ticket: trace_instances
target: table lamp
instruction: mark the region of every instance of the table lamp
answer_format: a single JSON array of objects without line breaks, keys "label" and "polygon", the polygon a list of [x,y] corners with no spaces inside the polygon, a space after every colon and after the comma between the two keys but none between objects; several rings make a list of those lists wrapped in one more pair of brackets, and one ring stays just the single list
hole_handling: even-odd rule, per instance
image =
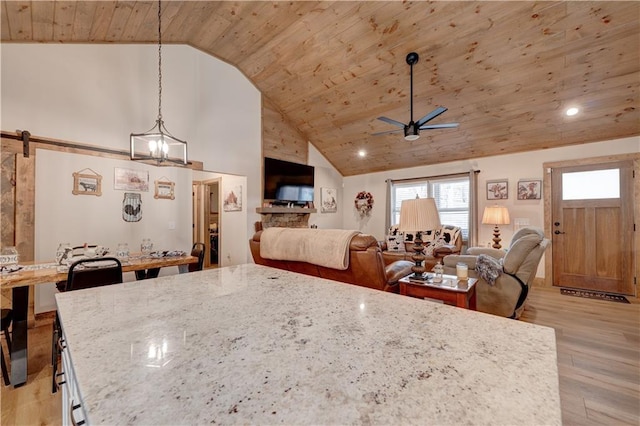
[{"label": "table lamp", "polygon": [[501,241],[500,235],[500,231],[497,225],[504,225],[510,223],[510,219],[508,209],[504,206],[500,206],[496,205],[494,206],[487,206],[484,211],[482,219],[482,224],[493,224],[494,228],[493,235],[494,235],[492,247],[496,249],[501,249],[500,241]]},{"label": "table lamp", "polygon": [[410,278],[416,280],[424,281],[427,279],[424,274],[425,268],[422,264],[425,258],[423,242],[421,237],[423,231],[436,229],[441,226],[439,214],[435,202],[434,198],[414,198],[416,199],[403,200],[401,204],[400,217],[398,228],[400,232],[416,232],[413,249],[415,253],[411,257],[416,264],[412,267],[413,274]]}]

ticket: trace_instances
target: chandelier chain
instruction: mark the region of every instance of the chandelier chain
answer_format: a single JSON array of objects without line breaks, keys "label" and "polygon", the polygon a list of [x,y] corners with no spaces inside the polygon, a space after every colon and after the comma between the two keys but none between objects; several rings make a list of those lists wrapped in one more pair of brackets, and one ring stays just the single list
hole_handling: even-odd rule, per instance
[{"label": "chandelier chain", "polygon": [[[162,96],[162,49],[161,26],[161,0],[158,0],[158,120],[158,124],[162,123],[162,115],[161,108],[162,102],[161,98]],[[162,129],[159,130],[162,132]]]}]

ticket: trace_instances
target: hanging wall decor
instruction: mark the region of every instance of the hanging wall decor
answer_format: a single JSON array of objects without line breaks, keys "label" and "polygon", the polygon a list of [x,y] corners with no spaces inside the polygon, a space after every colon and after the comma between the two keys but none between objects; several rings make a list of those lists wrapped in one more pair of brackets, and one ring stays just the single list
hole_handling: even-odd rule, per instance
[{"label": "hanging wall decor", "polygon": [[114,168],[114,189],[119,190],[140,191],[147,192],[149,189],[149,175],[148,171],[119,168]]},{"label": "hanging wall decor", "polygon": [[171,199],[171,200],[175,199],[174,191],[175,183],[164,177],[163,177],[155,181],[155,193],[154,198],[157,199]]},{"label": "hanging wall decor", "polygon": [[542,181],[534,179],[532,180],[519,180],[517,186],[517,199],[522,200],[541,199],[541,193]]},{"label": "hanging wall decor", "polygon": [[90,195],[101,196],[101,182],[102,176],[91,169],[87,168],[73,174],[74,182],[72,193],[75,195]]},{"label": "hanging wall decor", "polygon": [[242,185],[238,185],[228,190],[224,190],[223,210],[228,212],[231,211],[242,211]]},{"label": "hanging wall decor", "polygon": [[124,221],[129,222],[137,222],[141,220],[142,216],[142,207],[141,194],[135,193],[125,193],[124,195],[122,216]]},{"label": "hanging wall decor", "polygon": [[487,200],[499,200],[508,199],[508,179],[499,179],[497,180],[491,180],[486,182],[487,188]]},{"label": "hanging wall decor", "polygon": [[335,188],[321,188],[321,213],[337,213],[337,193]]},{"label": "hanging wall decor", "polygon": [[371,193],[364,191],[360,191],[356,196],[354,202],[355,207],[361,217],[368,216],[373,207],[374,203],[373,197]]}]

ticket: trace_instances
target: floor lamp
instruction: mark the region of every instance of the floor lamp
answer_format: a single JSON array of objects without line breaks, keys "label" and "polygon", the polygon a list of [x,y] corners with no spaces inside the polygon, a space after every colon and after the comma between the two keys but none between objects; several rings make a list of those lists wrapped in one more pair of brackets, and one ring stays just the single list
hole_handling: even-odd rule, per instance
[{"label": "floor lamp", "polygon": [[403,200],[401,204],[400,217],[398,228],[400,232],[416,232],[413,249],[415,253],[411,256],[415,264],[412,268],[413,274],[410,278],[416,280],[424,281],[427,279],[424,274],[425,270],[423,263],[425,257],[421,232],[435,229],[441,226],[439,214],[435,202],[433,198],[414,198],[416,199]]},{"label": "floor lamp", "polygon": [[483,224],[490,224],[494,225],[494,229],[493,234],[494,235],[492,247],[496,249],[501,249],[500,239],[500,231],[497,225],[505,225],[510,223],[509,210],[504,206],[500,206],[496,205],[494,206],[487,206],[484,211],[482,221]]}]

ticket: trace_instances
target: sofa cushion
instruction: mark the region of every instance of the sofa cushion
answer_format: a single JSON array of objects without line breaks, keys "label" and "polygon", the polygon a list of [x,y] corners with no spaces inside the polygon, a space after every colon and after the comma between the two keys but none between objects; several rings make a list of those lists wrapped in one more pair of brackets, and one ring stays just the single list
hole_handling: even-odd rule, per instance
[{"label": "sofa cushion", "polygon": [[[537,246],[541,243],[544,237],[537,233],[531,233],[524,235],[512,242],[503,260],[504,271],[511,274],[515,273],[520,269],[522,264],[526,261],[528,256],[534,249]],[[537,265],[538,259],[533,262]]]}]

